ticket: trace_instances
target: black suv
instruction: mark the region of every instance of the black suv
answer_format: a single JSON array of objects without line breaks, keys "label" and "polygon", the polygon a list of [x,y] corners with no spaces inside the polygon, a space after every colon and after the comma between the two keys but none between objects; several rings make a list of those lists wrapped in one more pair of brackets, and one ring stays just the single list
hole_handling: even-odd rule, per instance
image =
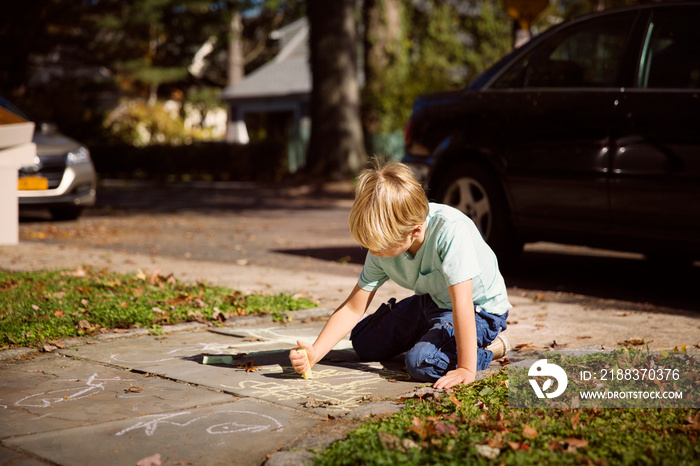
[{"label": "black suv", "polygon": [[688,259],[700,259],[700,1],[661,3],[610,10],[581,17],[553,27],[510,54],[477,78],[466,89],[421,96],[414,103],[413,114],[406,128],[406,153],[403,161],[412,166],[424,183],[431,199],[460,208],[474,220],[486,239],[504,260],[513,258],[527,241],[554,241],[641,252],[654,256]]}]

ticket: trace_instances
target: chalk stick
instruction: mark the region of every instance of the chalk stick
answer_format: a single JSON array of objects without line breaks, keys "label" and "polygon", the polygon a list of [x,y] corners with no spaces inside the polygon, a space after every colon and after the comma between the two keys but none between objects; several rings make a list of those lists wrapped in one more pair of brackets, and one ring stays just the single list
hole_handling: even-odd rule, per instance
[{"label": "chalk stick", "polygon": [[203,364],[207,365],[208,364],[231,364],[234,358],[230,355],[205,355],[203,358]]},{"label": "chalk stick", "polygon": [[308,358],[308,355],[305,349],[301,348],[296,350],[298,353],[302,354],[306,357],[307,361],[308,364],[309,362],[309,369],[302,374],[304,379],[310,379],[312,375],[311,369],[310,366],[310,362]]}]

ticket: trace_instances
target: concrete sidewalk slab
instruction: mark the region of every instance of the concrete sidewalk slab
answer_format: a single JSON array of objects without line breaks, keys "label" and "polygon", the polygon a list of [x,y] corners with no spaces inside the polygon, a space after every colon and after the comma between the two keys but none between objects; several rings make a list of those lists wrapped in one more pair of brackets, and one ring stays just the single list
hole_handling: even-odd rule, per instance
[{"label": "concrete sidewalk slab", "polygon": [[63,357],[56,354],[43,354],[32,360],[3,365],[0,370],[0,437],[32,434],[100,423],[142,415],[166,412],[177,409],[187,409],[197,404],[202,405],[229,402],[233,399],[230,395],[183,384],[174,384],[168,381],[86,361]]},{"label": "concrete sidewalk slab", "polygon": [[111,466],[132,465],[145,458],[160,455],[160,462],[171,464],[244,465],[257,465],[264,461],[266,455],[298,437],[318,422],[318,419],[250,400],[240,400],[229,403],[149,415],[85,426],[7,439],[3,442],[12,447],[17,447],[57,464],[66,465],[96,465]]}]

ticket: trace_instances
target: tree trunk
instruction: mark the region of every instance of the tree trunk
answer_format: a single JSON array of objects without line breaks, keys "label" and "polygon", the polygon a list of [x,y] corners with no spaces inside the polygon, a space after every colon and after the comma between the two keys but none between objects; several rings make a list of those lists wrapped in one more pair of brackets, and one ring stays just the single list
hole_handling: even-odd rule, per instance
[{"label": "tree trunk", "polygon": [[402,27],[402,0],[364,0],[363,12],[364,28],[364,63],[365,85],[363,93],[362,122],[366,137],[373,135],[379,130],[379,118],[377,114],[377,103],[380,99],[383,91],[384,77],[387,73],[391,73],[391,67],[397,65],[401,55],[403,34]]},{"label": "tree trunk", "polygon": [[357,36],[354,12],[355,0],[307,0],[307,11],[310,27],[310,60],[312,80],[311,106],[310,110],[312,126],[307,156],[306,173],[323,179],[339,179],[356,174],[363,167],[366,160],[359,110],[360,102],[357,67]]},{"label": "tree trunk", "polygon": [[227,86],[233,86],[242,80],[244,76],[244,69],[243,46],[242,41],[243,27],[241,15],[239,11],[234,11],[232,14],[229,33],[230,33],[228,48],[227,65]]}]

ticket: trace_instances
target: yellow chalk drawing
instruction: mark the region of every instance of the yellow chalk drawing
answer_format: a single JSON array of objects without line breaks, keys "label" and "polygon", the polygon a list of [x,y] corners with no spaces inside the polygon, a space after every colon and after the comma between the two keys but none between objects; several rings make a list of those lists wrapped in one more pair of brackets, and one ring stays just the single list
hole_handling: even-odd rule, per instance
[{"label": "yellow chalk drawing", "polygon": [[311,398],[323,404],[325,410],[346,411],[359,405],[363,398],[367,396],[367,389],[380,381],[382,376],[390,378],[407,380],[411,378],[407,374],[380,368],[372,368],[373,372],[362,372],[329,368],[321,370],[315,370],[313,379],[304,380],[292,373],[288,379],[281,382],[254,380],[247,380],[239,382],[238,387],[221,385],[225,388],[253,390],[252,396],[275,399],[277,401],[290,401],[297,400],[301,403]]}]

